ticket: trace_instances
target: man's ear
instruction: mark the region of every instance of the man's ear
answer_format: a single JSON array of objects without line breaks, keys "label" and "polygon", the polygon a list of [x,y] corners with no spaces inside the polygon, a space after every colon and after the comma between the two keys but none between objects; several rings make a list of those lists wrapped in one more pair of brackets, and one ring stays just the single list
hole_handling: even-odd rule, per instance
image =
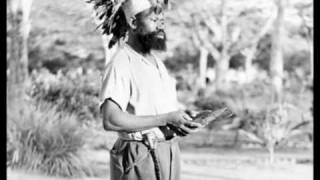
[{"label": "man's ear", "polygon": [[131,29],[136,30],[137,26],[137,21],[135,17],[131,17],[130,20],[130,22],[128,23]]}]

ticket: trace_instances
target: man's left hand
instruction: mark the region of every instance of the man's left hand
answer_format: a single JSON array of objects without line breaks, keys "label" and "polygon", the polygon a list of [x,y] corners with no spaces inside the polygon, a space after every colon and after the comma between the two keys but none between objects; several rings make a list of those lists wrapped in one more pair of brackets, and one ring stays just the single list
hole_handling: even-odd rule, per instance
[{"label": "man's left hand", "polygon": [[[199,132],[200,129],[204,127],[204,126],[199,123],[194,122],[190,121],[188,121],[182,125],[178,127],[170,127],[170,129],[174,131],[178,136],[186,136],[194,133]],[[186,113],[193,119],[195,118],[198,113],[199,112],[189,110],[185,110]]]}]

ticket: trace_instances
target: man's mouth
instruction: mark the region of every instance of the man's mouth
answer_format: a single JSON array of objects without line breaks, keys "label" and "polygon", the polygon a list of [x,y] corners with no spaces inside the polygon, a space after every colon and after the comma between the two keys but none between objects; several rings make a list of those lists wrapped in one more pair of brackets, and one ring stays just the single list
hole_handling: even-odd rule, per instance
[{"label": "man's mouth", "polygon": [[160,39],[164,39],[165,37],[165,33],[163,32],[159,32],[154,36]]}]

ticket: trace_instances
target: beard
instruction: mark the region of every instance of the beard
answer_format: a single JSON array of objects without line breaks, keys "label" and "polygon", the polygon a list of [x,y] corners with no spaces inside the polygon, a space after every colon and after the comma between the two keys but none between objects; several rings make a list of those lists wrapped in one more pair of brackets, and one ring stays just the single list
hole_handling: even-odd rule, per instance
[{"label": "beard", "polygon": [[139,39],[141,44],[142,44],[144,51],[148,53],[150,50],[154,50],[165,51],[167,47],[166,44],[166,33],[162,30],[160,30],[158,31],[145,34],[140,34],[138,35],[138,39]]}]

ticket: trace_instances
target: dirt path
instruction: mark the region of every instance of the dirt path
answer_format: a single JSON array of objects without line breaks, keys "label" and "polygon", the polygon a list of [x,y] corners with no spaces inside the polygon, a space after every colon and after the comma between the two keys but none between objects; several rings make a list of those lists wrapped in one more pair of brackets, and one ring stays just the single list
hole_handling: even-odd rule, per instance
[{"label": "dirt path", "polygon": [[[313,180],[313,164],[298,164],[287,162],[279,162],[276,166],[271,167],[264,162],[256,162],[253,160],[257,159],[257,155],[241,153],[237,154],[233,153],[219,153],[215,154],[211,153],[183,152],[182,155],[182,180]],[[90,152],[90,157],[101,170],[101,176],[97,178],[82,178],[85,180],[108,180],[108,163],[109,159],[107,151]],[[48,177],[41,175],[27,173],[20,171],[7,170],[7,179],[10,180],[67,180],[71,178]],[[72,179],[75,180],[81,180],[79,179]]]},{"label": "dirt path", "polygon": [[313,166],[310,164],[306,165],[290,164],[290,162],[285,162],[279,163],[273,167],[271,167],[265,162],[254,162],[254,158],[249,158],[241,156],[230,155],[220,156],[222,155],[204,154],[196,155],[193,153],[184,153],[182,157],[183,161],[182,166],[182,179],[185,180],[249,180],[313,180]]}]

